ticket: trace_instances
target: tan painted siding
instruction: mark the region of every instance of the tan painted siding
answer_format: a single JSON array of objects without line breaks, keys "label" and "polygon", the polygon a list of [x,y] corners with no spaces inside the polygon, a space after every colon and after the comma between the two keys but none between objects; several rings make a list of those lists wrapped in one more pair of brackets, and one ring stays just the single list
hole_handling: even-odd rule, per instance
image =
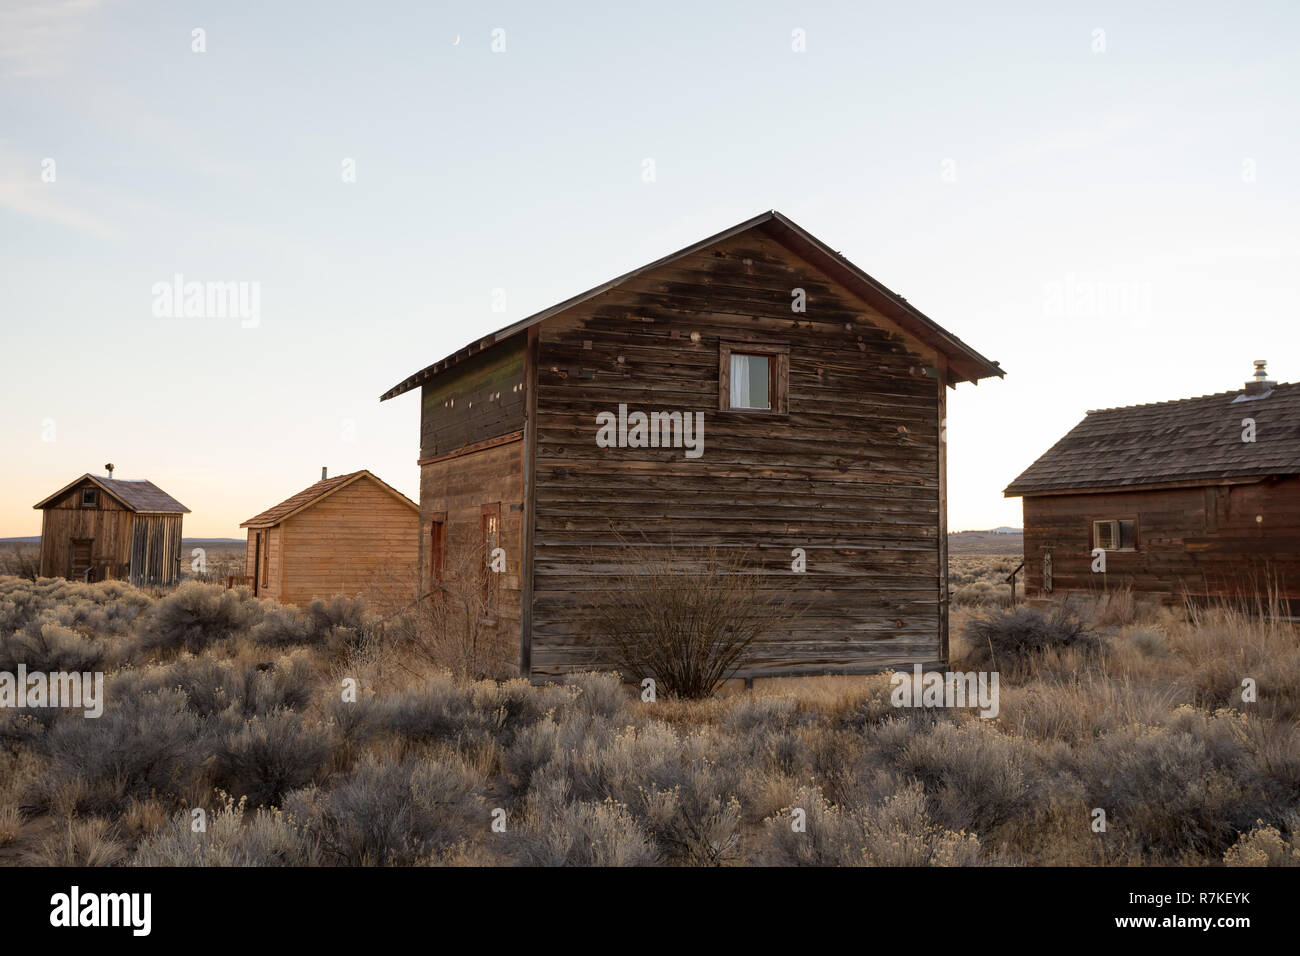
[{"label": "tan painted siding", "polygon": [[[282,592],[281,570],[283,565],[281,557],[281,529],[277,527],[262,529],[249,529],[246,541],[246,555],[245,574],[256,577],[255,593],[260,597],[280,600]],[[261,554],[257,553],[260,538]],[[263,565],[267,566],[267,573],[263,573]]]},{"label": "tan painted siding", "polygon": [[283,603],[304,604],[315,598],[328,598],[337,594],[364,596],[379,609],[415,598],[414,579],[417,562],[418,517],[416,511],[367,478],[361,478],[286,520],[272,535],[270,574],[273,581],[283,581],[283,588],[278,597]]}]

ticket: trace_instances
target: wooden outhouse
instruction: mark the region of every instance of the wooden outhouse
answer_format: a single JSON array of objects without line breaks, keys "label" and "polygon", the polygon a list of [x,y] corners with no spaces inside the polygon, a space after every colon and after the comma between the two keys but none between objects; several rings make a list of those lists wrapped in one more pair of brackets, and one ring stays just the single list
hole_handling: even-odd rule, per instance
[{"label": "wooden outhouse", "polygon": [[[1002,370],[792,221],[772,210],[495,332],[416,372],[380,397],[421,390],[420,576],[425,592],[462,553],[506,553],[490,623],[518,639],[520,673],[537,679],[613,663],[592,630],[591,591],[612,587],[607,570],[625,544],[688,548],[714,546],[763,567],[774,589],[796,592],[808,609],[792,628],[763,637],[737,676],[866,672],[943,661],[947,655],[945,439],[947,387],[1003,374]],[[806,554],[806,572],[794,573],[792,554]]]},{"label": "wooden outhouse", "polygon": [[1300,385],[1269,382],[1262,360],[1255,376],[1244,388],[1196,398],[1088,412],[1085,418],[1009,485],[1004,494],[1023,498],[1027,596],[1126,588],[1164,600],[1277,597],[1300,601]]},{"label": "wooden outhouse", "polygon": [[190,510],[147,480],[122,479],[85,474],[34,506],[43,511],[40,564],[40,575],[88,581],[123,579],[136,586],[160,587],[175,584],[179,577],[183,515]]},{"label": "wooden outhouse", "polygon": [[248,529],[245,570],[255,594],[295,605],[336,595],[363,596],[381,608],[414,600],[419,506],[365,469],[321,480],[240,525]]}]

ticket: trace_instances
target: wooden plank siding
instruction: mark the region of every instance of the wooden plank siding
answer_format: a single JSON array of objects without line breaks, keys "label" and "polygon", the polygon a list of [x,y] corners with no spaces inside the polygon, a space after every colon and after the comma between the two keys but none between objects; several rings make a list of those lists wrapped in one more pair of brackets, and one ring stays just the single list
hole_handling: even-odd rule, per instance
[{"label": "wooden plank siding", "polygon": [[[1177,488],[1125,490],[1089,493],[1028,495],[1024,499],[1026,594],[1043,595],[1043,553],[1051,550],[1053,593],[1100,590],[1125,586],[1166,601],[1179,602],[1184,596],[1232,598],[1266,593],[1270,583],[1292,602],[1300,602],[1300,478],[1290,477]],[[1136,521],[1137,550],[1107,552],[1105,575],[1092,572],[1092,522],[1112,519],[1130,519]]]},{"label": "wooden plank siding", "polygon": [[[938,357],[782,245],[758,233],[746,233],[644,273],[543,323],[538,334],[536,445],[530,669],[535,678],[610,664],[609,653],[591,634],[589,594],[609,587],[621,536],[638,544],[685,548],[714,545],[741,553],[764,568],[775,591],[793,590],[809,607],[793,628],[765,636],[742,676],[830,672],[853,673],[936,662],[943,654],[941,597],[947,592],[942,552],[940,423],[943,385]],[[789,347],[787,414],[719,410],[720,348],[727,342]],[[689,460],[681,448],[597,448],[596,414],[617,411],[621,402],[631,410],[704,412],[704,454]],[[794,548],[807,549],[807,574],[790,571]],[[794,288],[806,290],[807,312],[791,312]]]},{"label": "wooden plank siding", "polygon": [[139,587],[168,587],[178,582],[181,553],[182,515],[176,514],[135,514],[132,527],[129,580],[132,585]]},{"label": "wooden plank siding", "polygon": [[81,508],[82,489],[95,486],[88,480],[75,485],[46,506],[42,512],[40,575],[52,577],[71,577],[72,540],[92,539],[91,560],[97,578],[126,578],[129,572],[134,513],[98,488],[97,507]]},{"label": "wooden plank siding", "polygon": [[[499,545],[506,554],[506,570],[495,577],[496,621],[491,627],[512,656],[517,648],[521,626],[523,483],[523,451],[525,446],[521,436],[515,433],[512,439],[474,451],[421,463],[419,558],[419,593],[427,594],[435,587],[430,568],[431,526],[435,518],[443,522],[443,546],[442,569],[449,586],[473,586],[481,571],[483,506],[500,505]],[[474,580],[466,581],[464,575],[473,576]]]},{"label": "wooden plank siding", "polygon": [[337,595],[362,596],[381,611],[415,600],[418,518],[413,508],[365,477],[332,493],[295,514],[270,531],[271,560],[268,573],[275,585],[265,594],[285,603],[300,605],[317,598],[327,599]]},{"label": "wooden plank siding", "polygon": [[482,441],[516,431],[523,427],[526,392],[524,385],[524,342],[506,344],[476,356],[442,375],[422,388],[421,437],[421,459],[433,458]]},{"label": "wooden plank siding", "polygon": [[[88,543],[93,580],[121,579],[140,587],[161,587],[173,585],[178,581],[183,516],[178,513],[160,514],[136,513],[88,479],[77,483],[42,507],[42,534],[39,573],[44,576],[73,577],[74,542],[84,549]],[[97,494],[95,507],[81,507],[82,490],[95,487]]]}]

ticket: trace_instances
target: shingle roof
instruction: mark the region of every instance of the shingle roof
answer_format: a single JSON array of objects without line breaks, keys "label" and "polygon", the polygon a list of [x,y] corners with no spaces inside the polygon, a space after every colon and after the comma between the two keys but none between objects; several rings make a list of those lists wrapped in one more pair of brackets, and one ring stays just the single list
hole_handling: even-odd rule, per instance
[{"label": "shingle roof", "polygon": [[[1073,489],[1133,486],[1164,483],[1295,474],[1300,473],[1300,383],[1276,385],[1266,396],[1243,401],[1241,390],[1169,402],[1093,411],[1006,488],[1005,496]],[[1243,419],[1254,419],[1255,442],[1243,441]]]},{"label": "shingle roof", "polygon": [[86,473],[34,506],[39,510],[78,484],[88,479],[117,499],[130,510],[142,513],[190,513],[189,509],[148,480],[117,479],[102,477]]},{"label": "shingle roof", "polygon": [[366,470],[359,471],[321,480],[265,511],[241,523],[240,527],[264,528],[274,526],[286,518],[346,485],[362,477],[369,477],[386,490],[418,511],[418,505]]},{"label": "shingle roof", "polygon": [[148,480],[139,480],[96,478],[97,483],[105,487],[136,512],[189,513],[189,509]]}]

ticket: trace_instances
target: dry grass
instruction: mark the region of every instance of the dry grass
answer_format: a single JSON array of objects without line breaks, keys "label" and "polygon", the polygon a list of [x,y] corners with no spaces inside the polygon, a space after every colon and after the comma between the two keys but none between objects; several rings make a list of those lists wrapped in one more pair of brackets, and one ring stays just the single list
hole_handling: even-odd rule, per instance
[{"label": "dry grass", "polygon": [[[1021,555],[951,554],[949,560],[949,585],[952,603],[956,606],[986,607],[991,606],[1005,607],[1012,604],[1011,586],[1006,580],[1014,569],[1021,563]],[[1022,568],[1016,579],[1016,600],[1024,600],[1024,572]]]},{"label": "dry grass", "polygon": [[[107,865],[1122,865],[1172,864],[1295,865],[1300,857],[1300,637],[1295,627],[1227,608],[1182,611],[1083,603],[1074,611],[1089,640],[1058,640],[1049,617],[1026,623],[1044,638],[1019,649],[1014,668],[1002,659],[1000,714],[988,721],[967,711],[895,709],[888,676],[760,681],[755,691],[647,703],[611,674],[576,675],[562,686],[451,675],[417,640],[374,624],[357,606],[291,610],[242,595],[190,590],[171,605],[115,584],[26,583],[0,578],[0,636],[14,655],[54,652],[12,637],[65,627],[105,662],[109,700],[103,717],[0,711],[0,863]],[[1019,644],[988,608],[953,611],[954,665],[978,662],[980,634],[995,648]],[[1107,811],[1107,832],[1092,832],[1096,808]],[[206,827],[194,828],[194,810],[203,809]]]}]

